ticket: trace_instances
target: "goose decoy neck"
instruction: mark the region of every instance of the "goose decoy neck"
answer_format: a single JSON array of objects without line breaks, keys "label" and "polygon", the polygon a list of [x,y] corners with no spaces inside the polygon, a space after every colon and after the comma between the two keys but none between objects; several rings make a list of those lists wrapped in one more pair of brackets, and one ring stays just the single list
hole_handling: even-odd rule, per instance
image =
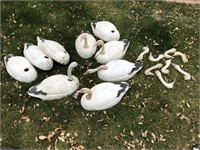
[{"label": "goose decoy neck", "polygon": [[67,75],[68,73],[68,80],[71,81],[73,80],[72,72],[73,68],[76,68],[74,67],[78,66],[77,62],[73,62],[69,65]]},{"label": "goose decoy neck", "polygon": [[106,65],[102,65],[98,67],[93,69],[88,69],[83,75],[91,74],[101,70],[107,70],[108,68],[108,66]]},{"label": "goose decoy neck", "polygon": [[105,46],[103,40],[99,40],[96,42],[96,46],[100,45],[101,47],[100,54],[103,54],[101,55],[105,54]]},{"label": "goose decoy neck", "polygon": [[81,34],[83,33],[87,33],[89,34],[91,33],[87,30],[83,30],[82,29]]},{"label": "goose decoy neck", "polygon": [[87,100],[90,100],[92,96],[92,90],[88,88],[83,88],[78,92],[81,93],[86,93],[87,94],[86,97]]}]

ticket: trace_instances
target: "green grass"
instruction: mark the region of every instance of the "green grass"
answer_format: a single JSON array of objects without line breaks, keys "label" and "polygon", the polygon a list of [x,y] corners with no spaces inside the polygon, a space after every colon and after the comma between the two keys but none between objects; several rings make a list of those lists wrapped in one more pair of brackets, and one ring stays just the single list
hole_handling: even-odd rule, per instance
[{"label": "green grass", "polygon": [[[50,1],[42,2],[10,2],[2,1],[1,6],[1,117],[1,146],[12,147],[23,149],[47,149],[50,145],[52,149],[56,148],[63,149],[78,148],[84,147],[88,149],[122,149],[133,148],[140,149],[144,148],[149,149],[172,149],[185,148],[189,149],[194,143],[198,143],[199,139],[199,133],[198,129],[199,125],[199,79],[199,10],[198,5],[183,4],[179,3],[156,2],[106,1],[107,2],[97,1],[65,1],[54,2]],[[183,64],[179,58],[173,61],[178,64],[182,64],[184,69],[192,75],[194,79],[187,81],[183,80],[183,76],[172,67],[170,70],[170,75],[164,75],[170,81],[176,80],[174,89],[166,89],[159,81],[156,77],[148,77],[144,75],[144,70],[156,63],[150,63],[147,56],[144,57],[143,64],[143,69],[130,80],[127,82],[132,86],[119,104],[109,110],[96,112],[88,112],[83,109],[80,104],[80,99],[76,100],[71,96],[57,101],[43,101],[28,96],[27,92],[28,88],[44,79],[45,77],[59,73],[67,74],[67,67],[54,62],[54,66],[52,70],[48,72],[37,70],[39,75],[36,81],[29,84],[21,83],[16,81],[7,74],[3,61],[3,58],[6,54],[23,55],[23,43],[28,42],[36,44],[36,36],[54,40],[62,44],[69,53],[71,57],[70,62],[77,61],[80,65],[74,70],[74,74],[79,77],[81,83],[81,87],[91,87],[96,84],[101,82],[95,74],[82,77],[82,74],[90,67],[94,67],[98,66],[94,58],[87,60],[81,59],[76,52],[74,44],[76,38],[84,28],[92,32],[90,25],[91,20],[107,20],[115,24],[120,32],[122,39],[126,38],[132,41],[124,58],[130,61],[134,61],[140,53],[143,46],[148,45],[153,54],[160,54],[173,47],[182,52],[187,54],[190,58],[188,63]],[[42,135],[46,136],[59,127],[50,141],[38,139]],[[59,139],[62,133],[66,136],[64,142]]]}]

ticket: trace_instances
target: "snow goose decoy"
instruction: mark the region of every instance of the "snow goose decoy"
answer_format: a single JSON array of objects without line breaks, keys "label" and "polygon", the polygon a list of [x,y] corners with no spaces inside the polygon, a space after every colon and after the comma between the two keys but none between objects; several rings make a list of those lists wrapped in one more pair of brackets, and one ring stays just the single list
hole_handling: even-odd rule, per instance
[{"label": "snow goose decoy", "polygon": [[95,53],[96,51],[96,39],[88,32],[90,31],[82,31],[80,35],[77,38],[75,42],[75,46],[76,50],[80,57],[84,58],[85,59],[91,58]]},{"label": "snow goose decoy", "polygon": [[121,59],[125,54],[128,48],[130,43],[131,42],[126,39],[122,39],[124,40],[116,41],[111,41],[104,44],[105,43],[101,40],[98,40],[96,43],[96,45],[101,45],[101,47],[99,51],[95,54],[95,59],[96,59],[98,63],[103,64],[105,64],[112,60]]},{"label": "snow goose decoy", "polygon": [[79,86],[79,82],[78,78],[72,75],[72,69],[78,65],[76,62],[73,62],[69,65],[68,70],[68,76],[62,74],[54,75],[53,75],[43,80],[43,81],[36,85],[31,87],[28,91],[28,94],[33,97],[39,98],[43,100],[51,100],[60,99],[69,95],[70,95],[77,90]]},{"label": "snow goose decoy", "polygon": [[120,35],[119,32],[115,26],[115,24],[114,26],[111,22],[107,21],[92,21],[91,24],[92,30],[95,36],[101,39],[102,40],[107,42],[112,41],[116,41],[120,39]]},{"label": "snow goose decoy", "polygon": [[38,47],[39,46],[34,45],[31,43],[25,43],[24,46],[24,50],[23,52],[26,59],[32,64],[38,68],[42,70],[50,70],[53,66],[53,60],[41,51]]},{"label": "snow goose decoy", "polygon": [[37,72],[34,67],[25,57],[19,56],[14,56],[13,54],[9,54],[4,57],[4,61],[6,68],[6,69],[10,76],[17,80],[21,82],[29,83],[33,81],[37,78]]},{"label": "snow goose decoy", "polygon": [[66,65],[69,61],[70,57],[68,53],[62,45],[55,41],[45,39],[38,36],[37,39],[37,45],[42,51],[44,53],[48,56],[50,57],[57,62],[61,64]]},{"label": "snow goose decoy", "polygon": [[133,63],[126,60],[122,60],[121,59],[117,60],[113,60],[104,65],[102,65],[94,69],[88,69],[84,74],[84,75],[89,74],[96,72],[97,72],[99,78],[104,81],[116,82],[119,81],[125,81],[133,77],[142,67],[142,65],[141,64],[137,62]]},{"label": "snow goose decoy", "polygon": [[96,111],[105,110],[110,108],[114,106],[118,103],[119,103],[122,98],[129,88],[129,86],[126,82],[114,83],[109,82],[105,82],[96,85],[90,89],[88,88],[83,88],[76,92],[74,96],[76,98],[81,93],[86,93],[82,96],[81,100],[81,104],[84,109],[90,111]]}]

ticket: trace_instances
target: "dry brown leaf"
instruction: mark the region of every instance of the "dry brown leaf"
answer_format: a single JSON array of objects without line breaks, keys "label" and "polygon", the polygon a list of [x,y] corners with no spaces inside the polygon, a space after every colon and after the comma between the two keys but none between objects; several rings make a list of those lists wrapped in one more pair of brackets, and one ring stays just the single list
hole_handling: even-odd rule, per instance
[{"label": "dry brown leaf", "polygon": [[47,149],[47,150],[51,150],[51,145],[49,145]]},{"label": "dry brown leaf", "polygon": [[130,134],[132,136],[134,136],[134,133],[131,129]]},{"label": "dry brown leaf", "polygon": [[102,149],[102,147],[100,146],[96,147],[99,149]]},{"label": "dry brown leaf", "polygon": [[60,141],[65,142],[65,137],[63,136],[59,136],[58,138]]},{"label": "dry brown leaf", "polygon": [[118,137],[116,136],[114,136],[114,138],[117,142],[118,141]]},{"label": "dry brown leaf", "polygon": [[79,145],[78,148],[78,150],[84,150],[86,148],[82,145]]},{"label": "dry brown leaf", "polygon": [[182,120],[186,120],[189,125],[190,123],[190,119],[184,115],[181,115],[180,119]]},{"label": "dry brown leaf", "polygon": [[42,140],[47,139],[47,136],[44,136],[42,135],[38,137],[41,141]]},{"label": "dry brown leaf", "polygon": [[163,141],[161,142],[165,141],[166,141],[166,140],[162,134],[161,133],[159,140],[159,141]]},{"label": "dry brown leaf", "polygon": [[21,115],[24,111],[25,109],[25,106],[23,105],[19,112],[20,112]]},{"label": "dry brown leaf", "polygon": [[146,139],[148,131],[147,130],[144,132],[142,132],[142,137],[145,137]]}]

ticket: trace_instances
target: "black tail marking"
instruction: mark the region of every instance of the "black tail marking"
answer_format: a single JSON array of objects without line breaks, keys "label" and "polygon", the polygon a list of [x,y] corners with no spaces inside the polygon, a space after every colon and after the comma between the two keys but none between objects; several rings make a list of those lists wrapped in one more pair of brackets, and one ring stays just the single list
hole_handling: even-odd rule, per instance
[{"label": "black tail marking", "polygon": [[128,86],[128,84],[126,83],[121,83],[123,82],[119,83],[113,83],[119,85],[121,86],[119,87],[123,88],[119,90],[116,97],[118,97],[122,94],[121,93],[125,92],[125,91]]}]

